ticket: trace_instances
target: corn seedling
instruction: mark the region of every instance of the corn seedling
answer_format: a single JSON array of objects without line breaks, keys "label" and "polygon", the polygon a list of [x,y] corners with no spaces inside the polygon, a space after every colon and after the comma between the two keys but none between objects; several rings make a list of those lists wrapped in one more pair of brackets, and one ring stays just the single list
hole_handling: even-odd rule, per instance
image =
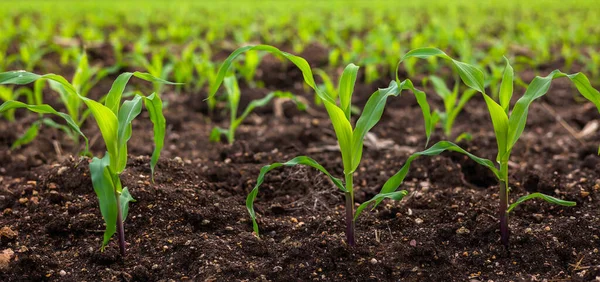
[{"label": "corn seedling", "polygon": [[[247,51],[265,51],[288,60],[298,67],[303,74],[304,82],[314,90],[322,101],[332,123],[338,142],[341,153],[344,171],[344,182],[330,174],[325,168],[309,157],[300,156],[284,163],[275,163],[262,167],[255,186],[246,199],[246,205],[252,220],[254,232],[258,236],[259,232],[254,205],[260,186],[263,182],[266,174],[273,169],[283,166],[303,165],[312,167],[326,174],[340,191],[345,194],[346,222],[346,236],[348,245],[355,245],[355,220],[363,209],[354,212],[354,196],[353,175],[360,163],[363,150],[363,140],[368,131],[375,126],[381,117],[388,97],[393,96],[398,96],[403,89],[409,89],[414,92],[423,111],[428,138],[431,130],[431,117],[425,95],[422,91],[416,90],[408,80],[399,83],[392,81],[388,87],[377,91],[369,98],[353,130],[351,123],[351,100],[359,67],[353,64],[349,64],[342,73],[337,91],[337,99],[333,99],[331,94],[316,86],[311,68],[305,59],[282,51],[274,47],[266,45],[242,47],[234,51],[224,62],[220,69],[216,82],[211,89],[210,96],[214,95],[230,68],[234,59],[241,54]],[[379,194],[367,202],[379,201],[385,198],[400,200],[406,195],[407,191],[397,191],[385,194]]]},{"label": "corn seedling", "polygon": [[210,134],[210,142],[220,142],[221,138],[221,135],[225,135],[229,144],[233,144],[236,130],[246,118],[255,108],[265,106],[274,98],[280,98],[289,99],[295,102],[299,110],[305,110],[306,105],[298,100],[296,96],[290,92],[278,91],[271,92],[264,97],[263,98],[251,101],[243,112],[238,118],[237,114],[240,97],[240,90],[235,76],[229,76],[224,79],[224,84],[226,88],[228,105],[229,105],[230,117],[230,123],[229,128],[225,129],[219,127],[215,127]]},{"label": "corn seedling", "polygon": [[[117,232],[121,256],[125,255],[125,240],[123,223],[127,216],[130,202],[134,201],[126,187],[122,187],[119,175],[124,171],[127,161],[127,143],[132,135],[132,122],[141,112],[143,102],[148,110],[151,120],[154,125],[154,144],[155,148],[151,158],[151,171],[153,176],[164,142],[166,122],[162,112],[162,101],[156,93],[147,96],[137,95],[131,100],[121,103],[122,96],[126,85],[132,76],[148,81],[158,83],[170,83],[154,77],[146,73],[123,73],[116,79],[103,104],[88,98],[80,94],[75,86],[61,76],[52,74],[42,75],[22,71],[14,72],[0,73],[0,84],[27,84],[41,79],[50,80],[61,85],[66,93],[81,100],[89,108],[97,123],[106,146],[107,152],[102,159],[94,157],[90,165],[90,172],[93,186],[99,201],[101,213],[106,224],[102,248],[106,246],[113,235]],[[63,118],[71,128],[85,138],[87,148],[87,140],[71,116],[56,111],[47,105],[29,105],[16,101],[7,101],[0,106],[0,112],[16,108],[26,108],[35,112],[44,114],[48,113],[57,115]]]},{"label": "corn seedling", "polygon": [[[462,110],[466,104],[476,93],[476,91],[472,89],[467,89],[460,95],[458,80],[452,90],[448,88],[444,80],[436,76],[430,76],[429,79],[431,81],[436,93],[444,101],[444,111],[436,111],[434,115],[434,122],[438,120],[441,121],[444,133],[447,138],[451,137],[454,123],[458,115]],[[459,136],[466,136],[464,133]]]},{"label": "corn seedling", "polygon": [[[544,77],[535,77],[528,86],[524,94],[510,111],[510,101],[513,94],[514,72],[507,58],[500,89],[499,104],[486,94],[484,86],[484,76],[482,71],[471,65],[453,59],[440,50],[433,48],[421,48],[409,52],[401,59],[399,66],[405,58],[428,58],[433,56],[442,58],[451,62],[466,85],[482,94],[488,108],[493,125],[497,143],[498,151],[496,161],[499,165],[499,169],[492,161],[474,156],[451,142],[443,141],[437,143],[427,150],[413,154],[407,161],[403,167],[393,178],[401,182],[406,174],[412,160],[419,156],[429,156],[438,155],[446,150],[455,151],[466,155],[473,160],[491,170],[499,181],[500,196],[499,215],[501,238],[502,244],[508,248],[509,242],[508,214],[520,204],[531,199],[542,199],[550,203],[566,206],[575,206],[575,202],[563,200],[537,192],[521,197],[511,204],[509,200],[509,186],[508,163],[512,150],[525,128],[529,107],[533,101],[545,95],[548,91],[552,80],[566,76],[574,84],[581,95],[590,101],[600,110],[600,93],[590,85],[588,78],[583,73],[567,74],[556,70]],[[386,193],[394,191],[383,189],[380,193]]]}]

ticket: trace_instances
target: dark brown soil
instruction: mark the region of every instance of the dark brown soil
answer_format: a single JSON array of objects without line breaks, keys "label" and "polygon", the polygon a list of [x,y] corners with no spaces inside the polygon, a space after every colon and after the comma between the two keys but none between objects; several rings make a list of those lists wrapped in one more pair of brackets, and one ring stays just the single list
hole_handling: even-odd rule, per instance
[{"label": "dark brown soil", "polygon": [[[214,125],[227,126],[227,119],[220,109],[213,113],[214,124],[198,102],[205,97],[165,94],[168,129],[166,143],[153,184],[150,179],[149,159],[152,149],[151,125],[145,112],[134,124],[134,136],[130,142],[130,159],[122,180],[137,201],[132,205],[125,225],[129,254],[121,259],[114,239],[103,253],[99,250],[103,224],[89,176],[88,159],[69,156],[78,149],[58,132],[44,127],[41,138],[22,148],[10,152],[10,145],[36,117],[21,113],[16,123],[0,122],[0,255],[8,249],[14,252],[6,269],[0,270],[0,281],[97,281],[101,280],[134,281],[309,281],[591,281],[600,275],[600,158],[596,155],[600,136],[598,131],[576,139],[555,118],[559,116],[577,131],[600,117],[596,109],[573,99],[575,91],[566,81],[557,80],[548,95],[532,105],[526,129],[511,158],[511,201],[530,192],[539,191],[578,203],[570,209],[535,200],[521,205],[510,215],[511,245],[509,252],[500,245],[497,216],[498,186],[492,175],[461,155],[448,153],[415,161],[403,187],[411,193],[402,202],[385,202],[373,212],[365,212],[357,222],[357,247],[351,247],[345,244],[343,196],[322,174],[307,168],[284,168],[272,171],[261,188],[256,204],[261,232],[260,240],[253,235],[250,218],[245,207],[245,197],[255,183],[260,168],[268,163],[287,160],[299,155],[307,155],[318,161],[334,175],[343,175],[339,153],[331,149],[336,143],[334,133],[322,108],[313,106],[310,112],[300,112],[290,103],[283,103],[284,115],[275,118],[273,105],[258,110],[238,129],[235,145],[208,143],[208,134]],[[410,153],[424,148],[425,138],[420,111],[412,94],[407,93],[400,97],[390,99],[382,120],[372,131],[379,139],[392,141],[394,145],[381,149],[367,147],[355,178],[357,204],[367,200],[377,193],[383,183],[400,168]],[[469,131],[475,140],[460,144],[478,156],[495,159],[496,144],[482,97],[476,96],[456,122],[455,135]],[[294,90],[312,101],[312,96],[302,89],[300,72],[275,60],[260,67],[266,89]],[[358,85],[354,100],[361,108],[376,87],[386,87],[386,81],[372,85]],[[92,149],[99,157],[104,149],[91,122],[84,128],[94,142]],[[269,91],[243,87],[243,105]],[[437,129],[430,144],[444,138]],[[442,103],[430,94],[432,106],[439,108]],[[317,57],[308,60],[316,66],[326,63]]]}]

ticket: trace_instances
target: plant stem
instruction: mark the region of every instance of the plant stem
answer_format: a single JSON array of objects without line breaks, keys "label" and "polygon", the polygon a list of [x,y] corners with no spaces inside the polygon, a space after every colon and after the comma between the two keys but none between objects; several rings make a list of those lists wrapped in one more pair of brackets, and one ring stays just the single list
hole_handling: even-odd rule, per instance
[{"label": "plant stem", "polygon": [[354,209],[353,186],[353,177],[352,173],[345,175],[346,182],[346,186],[347,192],[345,193],[346,203],[345,207],[346,209],[346,231],[347,243],[351,246],[355,246],[355,223],[353,218],[354,216]]},{"label": "plant stem", "polygon": [[500,223],[501,241],[504,246],[508,249],[509,245],[509,238],[508,215],[507,211],[508,207],[508,195],[509,191],[508,182],[508,161],[505,162],[501,162],[501,169],[500,171],[502,178],[499,183],[500,185],[500,196],[499,215]]},{"label": "plant stem", "polygon": [[126,246],[125,239],[124,227],[123,223],[122,212],[120,204],[120,196],[116,190],[115,189],[115,194],[117,209],[117,219],[116,226],[119,245],[120,253],[123,258],[125,257],[125,250]]}]

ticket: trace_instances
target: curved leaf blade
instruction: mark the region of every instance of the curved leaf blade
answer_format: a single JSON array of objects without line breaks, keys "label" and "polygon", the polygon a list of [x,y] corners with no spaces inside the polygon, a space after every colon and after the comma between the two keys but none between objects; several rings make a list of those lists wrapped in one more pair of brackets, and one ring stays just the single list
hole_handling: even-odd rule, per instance
[{"label": "curved leaf blade", "polygon": [[352,64],[347,65],[342,74],[339,81],[338,88],[338,94],[340,101],[340,107],[344,112],[348,121],[351,117],[351,101],[357,77],[359,67],[351,63]]},{"label": "curved leaf blade", "polygon": [[256,235],[259,236],[259,231],[258,224],[256,220],[256,214],[254,210],[254,202],[258,194],[259,188],[262,184],[264,180],[265,175],[272,170],[284,166],[288,166],[303,165],[312,167],[318,170],[327,175],[337,188],[344,192],[347,192],[341,180],[332,176],[326,169],[317,162],[311,158],[304,156],[298,156],[284,163],[274,163],[262,167],[258,176],[256,185],[254,187],[247,197],[246,202],[246,206],[249,213],[251,217],[253,224],[253,229]]},{"label": "curved leaf blade", "polygon": [[563,200],[547,195],[537,192],[524,196],[520,197],[517,201],[510,205],[508,209],[507,208],[507,213],[509,213],[510,212],[520,204],[526,201],[533,199],[541,199],[547,202],[558,205],[571,207],[572,206],[576,206],[576,202]]},{"label": "curved leaf blade", "polygon": [[398,191],[387,193],[381,194],[381,193],[376,195],[371,199],[365,202],[364,202],[356,209],[353,220],[356,221],[357,219],[364,209],[368,207],[375,202],[375,207],[374,205],[373,210],[376,206],[378,202],[379,203],[385,199],[391,199],[397,201],[399,201],[403,199],[408,193],[408,191],[404,190],[400,190],[402,191]]}]

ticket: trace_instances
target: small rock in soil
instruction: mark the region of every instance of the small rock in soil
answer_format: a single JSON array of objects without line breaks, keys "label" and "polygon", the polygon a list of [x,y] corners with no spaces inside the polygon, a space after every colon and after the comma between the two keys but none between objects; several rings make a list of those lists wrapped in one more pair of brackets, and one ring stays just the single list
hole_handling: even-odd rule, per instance
[{"label": "small rock in soil", "polygon": [[66,276],[66,274],[67,274],[65,270],[60,270],[59,275],[62,276]]},{"label": "small rock in soil", "polygon": [[422,224],[423,222],[423,220],[419,218],[416,218],[415,221],[416,224]]},{"label": "small rock in soil", "polygon": [[18,234],[17,232],[12,230],[10,227],[6,226],[0,229],[0,239],[5,239],[12,240],[16,238]]},{"label": "small rock in soil", "polygon": [[469,234],[470,232],[471,231],[463,226],[456,230],[456,233],[460,235]]},{"label": "small rock in soil", "polygon": [[8,269],[10,260],[11,260],[14,255],[14,251],[11,249],[10,248],[3,250],[0,254],[0,270],[4,270]]}]

